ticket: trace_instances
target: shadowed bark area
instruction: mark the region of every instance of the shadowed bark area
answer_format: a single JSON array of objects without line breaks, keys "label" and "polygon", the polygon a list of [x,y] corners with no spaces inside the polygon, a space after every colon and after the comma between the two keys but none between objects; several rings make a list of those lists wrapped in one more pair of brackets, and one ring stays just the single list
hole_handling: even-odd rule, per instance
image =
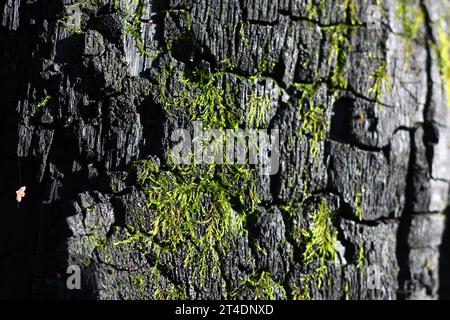
[{"label": "shadowed bark area", "polygon": [[[432,299],[449,297],[448,226],[444,213],[448,202],[450,121],[446,91],[450,90],[449,2],[418,0],[343,1],[311,0],[0,0],[0,264],[0,298],[191,299]],[[269,134],[279,130],[279,147],[269,151],[279,157],[279,170],[274,175],[261,175],[256,164],[176,164],[170,154],[179,141],[171,136],[177,128],[193,134],[197,120],[206,129],[260,130]],[[81,290],[67,290],[68,266],[81,268]],[[26,197],[18,206],[13,192],[26,185]]]}]

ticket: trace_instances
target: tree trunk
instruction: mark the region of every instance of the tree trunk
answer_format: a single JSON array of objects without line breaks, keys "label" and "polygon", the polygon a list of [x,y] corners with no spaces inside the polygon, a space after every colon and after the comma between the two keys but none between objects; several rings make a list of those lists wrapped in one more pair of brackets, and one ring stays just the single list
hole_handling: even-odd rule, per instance
[{"label": "tree trunk", "polygon": [[[448,261],[449,253],[444,211],[447,205],[449,175],[449,122],[446,93],[450,88],[450,8],[447,1],[408,0],[346,1],[301,0],[0,0],[0,189],[1,195],[0,296],[9,298],[186,299],[413,299],[446,297],[449,289]],[[205,159],[208,129],[225,139],[227,133],[250,135],[242,163],[233,158],[223,158],[212,143],[213,164]],[[14,191],[26,185],[26,196],[20,204],[15,203]],[[258,148],[252,149],[252,133],[258,133]],[[271,159],[268,173],[260,161]],[[254,164],[250,162],[252,150],[259,156]],[[75,278],[79,269],[80,289]]]}]

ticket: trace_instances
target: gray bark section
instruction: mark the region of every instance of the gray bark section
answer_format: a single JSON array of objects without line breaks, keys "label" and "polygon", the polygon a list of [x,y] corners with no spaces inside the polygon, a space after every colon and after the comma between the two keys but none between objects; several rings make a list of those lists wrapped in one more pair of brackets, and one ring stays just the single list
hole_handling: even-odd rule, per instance
[{"label": "gray bark section", "polygon": [[[353,1],[359,20],[344,39],[346,58],[340,67],[349,86],[338,91],[330,80],[339,62],[333,57],[333,27],[350,24],[349,11],[331,1],[312,1],[316,13],[312,15],[306,0],[196,0],[144,1],[140,36],[133,36],[126,28],[126,18],[105,0],[100,5],[86,6],[89,1],[62,1],[0,0],[0,68],[1,136],[0,188],[11,193],[19,185],[28,185],[27,200],[18,208],[6,198],[2,203],[2,235],[0,259],[0,292],[3,297],[125,299],[177,298],[204,299],[271,297],[275,298],[356,299],[437,298],[439,288],[445,288],[447,275],[439,275],[447,265],[447,250],[442,246],[449,181],[449,119],[438,59],[431,43],[436,40],[439,15],[449,10],[444,1],[410,2],[425,11],[425,18],[414,40],[406,39],[395,0],[381,0],[383,11],[381,30],[366,28],[368,1]],[[185,247],[157,257],[152,243],[144,251],[135,244],[116,244],[128,239],[126,226],[149,230],[155,213],[146,206],[146,195],[140,187],[125,177],[133,161],[155,156],[164,161],[173,128],[191,126],[189,115],[169,116],[161,106],[161,85],[157,79],[171,66],[167,91],[175,94],[182,86],[177,76],[186,70],[200,67],[211,72],[224,70],[224,59],[234,64],[218,81],[218,85],[231,87],[237,105],[246,105],[246,93],[253,89],[269,98],[268,127],[281,129],[280,170],[276,176],[255,177],[261,202],[257,214],[248,219],[243,232],[220,258],[220,270],[213,269],[212,261],[206,262],[206,277],[202,280],[197,269],[184,265]],[[331,228],[337,232],[335,261],[325,260],[327,271],[321,285],[315,279],[317,264],[304,262],[305,243],[293,237],[297,229],[312,227],[311,215],[318,203],[325,203],[333,215]],[[297,134],[303,122],[297,107],[307,84],[316,83],[313,104],[324,106],[325,139],[317,141],[309,134]],[[82,291],[66,291],[66,267],[74,263],[82,267]],[[370,93],[375,79],[371,74],[384,62],[391,89],[381,86],[379,98]],[[308,111],[309,103],[303,103],[300,113]],[[316,142],[318,153],[311,150]]]}]

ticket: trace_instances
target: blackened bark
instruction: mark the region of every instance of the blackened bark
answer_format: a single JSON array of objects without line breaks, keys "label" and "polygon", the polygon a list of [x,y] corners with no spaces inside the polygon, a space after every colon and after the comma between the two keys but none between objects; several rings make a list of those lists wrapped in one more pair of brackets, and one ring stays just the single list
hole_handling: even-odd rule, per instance
[{"label": "blackened bark", "polygon": [[[392,0],[366,1],[288,0],[120,0],[0,0],[0,188],[1,192],[0,298],[27,298],[162,299],[166,298],[385,299],[412,299],[448,297],[448,231],[444,232],[449,178],[449,123],[442,71],[442,25],[450,8],[446,1]],[[213,115],[236,115],[239,128],[280,129],[280,170],[273,176],[252,175],[250,181],[260,202],[253,211],[250,189],[243,189],[243,202],[229,191],[234,178],[229,178],[229,186],[218,183],[232,209],[246,216],[242,231],[215,239],[205,262],[201,258],[204,250],[192,236],[178,242],[166,234],[151,235],[159,216],[155,204],[147,206],[155,189],[141,183],[135,162],[143,159],[159,165],[158,176],[170,177],[175,190],[185,177],[168,165],[167,150],[174,145],[170,138],[174,128],[192,129],[193,119],[215,124]],[[66,284],[68,265],[81,267],[81,290],[68,290]],[[204,192],[199,205],[205,207],[203,220],[211,224],[215,193]],[[195,96],[215,97],[212,115],[189,107],[193,100],[206,108]],[[18,207],[13,194],[21,185],[27,185],[27,196]],[[265,121],[249,123],[251,101]],[[190,173],[192,186],[202,181],[217,186],[203,176]],[[374,28],[370,19],[376,2],[380,15]],[[157,190],[162,204],[172,189]],[[331,242],[324,253],[318,249],[329,234]],[[195,233],[201,239],[207,233],[201,223]],[[197,218],[184,211],[183,220]],[[325,228],[316,234],[312,232],[322,223]],[[184,210],[177,199],[173,204]],[[223,242],[231,244],[221,251]],[[192,251],[196,259],[188,260]]]}]

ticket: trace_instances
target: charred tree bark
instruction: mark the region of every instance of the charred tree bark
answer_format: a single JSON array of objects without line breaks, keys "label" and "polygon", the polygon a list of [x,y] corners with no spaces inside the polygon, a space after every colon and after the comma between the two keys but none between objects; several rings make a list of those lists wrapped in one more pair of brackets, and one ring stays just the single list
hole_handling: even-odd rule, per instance
[{"label": "charred tree bark", "polygon": [[[287,299],[411,299],[447,297],[448,291],[448,234],[444,212],[447,205],[449,174],[449,122],[446,93],[450,74],[449,4],[445,1],[409,0],[359,1],[291,0],[0,0],[0,193],[0,296],[5,298],[188,299],[239,299],[262,298]],[[279,131],[279,148],[270,151],[279,155],[279,170],[274,175],[261,175],[254,164],[176,165],[168,154],[178,141],[171,138],[175,129],[194,130],[194,121],[200,121],[204,128]],[[67,289],[68,266],[78,266],[81,271],[81,289]],[[14,191],[25,184],[28,193],[20,206],[15,202]]]}]

